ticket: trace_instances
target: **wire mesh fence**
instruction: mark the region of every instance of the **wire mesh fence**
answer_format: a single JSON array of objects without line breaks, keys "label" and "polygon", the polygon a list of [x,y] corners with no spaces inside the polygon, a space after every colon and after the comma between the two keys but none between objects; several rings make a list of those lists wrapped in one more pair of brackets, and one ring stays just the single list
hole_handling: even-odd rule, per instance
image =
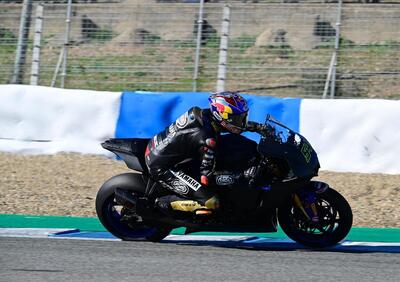
[{"label": "wire mesh fence", "polygon": [[[224,6],[230,4],[229,37],[227,51],[225,89],[259,89],[253,91],[262,94],[285,96],[322,97],[332,56],[335,50],[336,29],[340,26],[340,39],[337,57],[335,96],[400,98],[400,8],[399,1],[379,1],[382,3],[357,3],[363,1],[343,1],[342,9],[338,9],[338,1],[205,1],[201,24],[199,21],[200,1],[152,1],[146,0],[100,1],[73,1],[68,44],[65,44],[67,25],[67,1],[45,1],[40,53],[39,85],[51,85],[63,48],[67,49],[65,88],[74,88],[117,91],[128,90],[175,91],[191,91],[195,84],[198,91],[215,91],[217,82]],[[0,83],[10,83],[15,64],[22,5],[0,1]],[[22,83],[29,84],[34,46],[36,1],[34,0]],[[58,73],[55,86],[59,87],[62,74],[61,69]],[[196,64],[196,49],[200,53],[198,70]],[[336,24],[340,13],[340,25]],[[199,77],[194,78],[196,69]]]}]

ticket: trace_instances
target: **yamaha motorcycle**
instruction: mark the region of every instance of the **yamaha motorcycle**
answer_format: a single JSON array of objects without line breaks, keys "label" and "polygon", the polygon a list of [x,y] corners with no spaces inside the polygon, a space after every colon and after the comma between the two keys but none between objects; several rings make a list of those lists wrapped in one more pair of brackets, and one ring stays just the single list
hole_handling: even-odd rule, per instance
[{"label": "yamaha motorcycle", "polygon": [[[221,207],[211,215],[206,216],[187,213],[166,215],[153,207],[156,198],[173,193],[152,179],[145,164],[144,153],[149,139],[131,138],[113,138],[102,143],[102,147],[114,153],[125,162],[127,166],[136,172],[117,175],[106,181],[99,190],[96,199],[96,209],[98,217],[105,228],[115,236],[124,240],[146,239],[155,242],[162,241],[174,228],[183,227],[187,228],[185,234],[202,231],[229,232],[276,232],[278,223],[287,236],[299,243],[312,248],[320,248],[332,246],[343,240],[351,229],[353,219],[351,207],[343,196],[323,182],[310,180],[317,175],[320,167],[316,152],[304,137],[268,115],[265,124],[266,129],[258,143],[240,135],[228,134],[219,136],[219,147],[216,152],[215,184]],[[251,166],[256,167],[257,172],[252,179],[244,181],[236,176]],[[198,166],[197,159],[177,165],[176,169],[189,172]]]}]

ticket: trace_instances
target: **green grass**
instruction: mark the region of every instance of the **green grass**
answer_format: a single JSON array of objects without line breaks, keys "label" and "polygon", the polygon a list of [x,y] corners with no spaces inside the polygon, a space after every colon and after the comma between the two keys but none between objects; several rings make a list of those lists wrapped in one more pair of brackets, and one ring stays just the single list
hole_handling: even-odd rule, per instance
[{"label": "green grass", "polygon": [[97,41],[102,41],[102,42],[111,40],[113,38],[118,35],[116,32],[115,32],[110,28],[101,28],[93,30],[91,32],[86,35],[89,39]]},{"label": "green grass", "polygon": [[242,36],[235,38],[231,39],[229,45],[230,48],[236,48],[240,49],[241,52],[244,52],[245,50],[254,46],[257,38],[256,36],[242,35]]},{"label": "green grass", "polygon": [[17,39],[16,35],[14,35],[14,33],[8,29],[4,28],[0,28],[0,44],[15,44]]},{"label": "green grass", "polygon": [[[191,91],[193,86],[194,41],[160,41],[155,44],[146,44],[137,46],[133,49],[122,50],[117,46],[110,51],[104,45],[94,42],[71,47],[69,52],[66,88],[74,88],[115,91],[130,90],[171,91]],[[330,41],[330,48],[319,48],[300,51],[294,50],[288,45],[272,45],[264,47],[254,47],[256,37],[244,35],[238,38],[231,39],[229,47],[227,89],[294,84],[299,87],[273,91],[291,96],[301,96],[310,94],[322,95],[325,79],[333,49]],[[358,45],[344,39],[339,54],[337,87],[352,90],[352,92],[337,92],[346,96],[364,96],[372,92],[384,92],[387,97],[400,97],[399,91],[371,88],[371,81],[378,81],[387,77],[367,77],[351,79],[352,73],[398,71],[400,42],[389,41],[381,43]],[[215,91],[218,61],[219,39],[215,37],[210,39],[202,46],[200,60],[199,77],[196,88],[200,91]],[[41,85],[50,85],[61,47],[51,49],[49,44],[44,40],[42,55]],[[16,44],[0,44],[0,64],[12,70],[14,62]],[[0,83],[8,83],[11,73],[0,76]],[[389,80],[393,89],[397,89],[398,80]],[[27,69],[30,68],[30,57],[27,56]]]},{"label": "green grass", "polygon": [[5,45],[0,45],[0,66],[7,66],[7,70],[1,69],[0,67],[0,84],[6,84],[10,82],[11,81],[9,81],[12,75],[12,71],[14,66],[16,47],[16,44],[3,44]]}]

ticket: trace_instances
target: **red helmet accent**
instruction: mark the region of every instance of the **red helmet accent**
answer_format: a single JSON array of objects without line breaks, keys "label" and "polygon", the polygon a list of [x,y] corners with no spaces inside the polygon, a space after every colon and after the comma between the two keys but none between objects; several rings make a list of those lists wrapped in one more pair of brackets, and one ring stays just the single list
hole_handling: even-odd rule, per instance
[{"label": "red helmet accent", "polygon": [[236,93],[232,92],[223,92],[214,94],[209,97],[210,109],[212,113],[212,118],[222,127],[226,130],[232,133],[240,134],[244,129],[246,125],[247,121],[248,109],[247,101],[240,95]]}]

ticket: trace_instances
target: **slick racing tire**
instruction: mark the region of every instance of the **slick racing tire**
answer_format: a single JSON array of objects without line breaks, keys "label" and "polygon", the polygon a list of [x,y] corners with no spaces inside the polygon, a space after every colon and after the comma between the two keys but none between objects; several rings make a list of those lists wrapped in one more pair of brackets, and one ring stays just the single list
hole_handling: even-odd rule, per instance
[{"label": "slick racing tire", "polygon": [[123,220],[124,216],[126,217],[127,209],[116,202],[114,192],[116,187],[133,192],[138,196],[144,196],[145,183],[141,174],[131,173],[125,173],[113,177],[104,183],[98,192],[96,198],[96,210],[98,218],[105,228],[112,234],[120,239],[128,241],[146,239],[153,242],[158,242],[165,238],[170,233],[171,229],[168,227],[152,226],[145,222],[135,223]]},{"label": "slick racing tire", "polygon": [[308,247],[317,248],[323,248],[333,246],[343,240],[347,235],[352,227],[353,217],[351,208],[346,199],[336,191],[331,188],[320,194],[316,194],[317,197],[316,206],[318,212],[319,222],[315,223],[311,222],[300,209],[295,206],[293,198],[278,209],[278,217],[279,223],[286,235],[293,240]]}]

